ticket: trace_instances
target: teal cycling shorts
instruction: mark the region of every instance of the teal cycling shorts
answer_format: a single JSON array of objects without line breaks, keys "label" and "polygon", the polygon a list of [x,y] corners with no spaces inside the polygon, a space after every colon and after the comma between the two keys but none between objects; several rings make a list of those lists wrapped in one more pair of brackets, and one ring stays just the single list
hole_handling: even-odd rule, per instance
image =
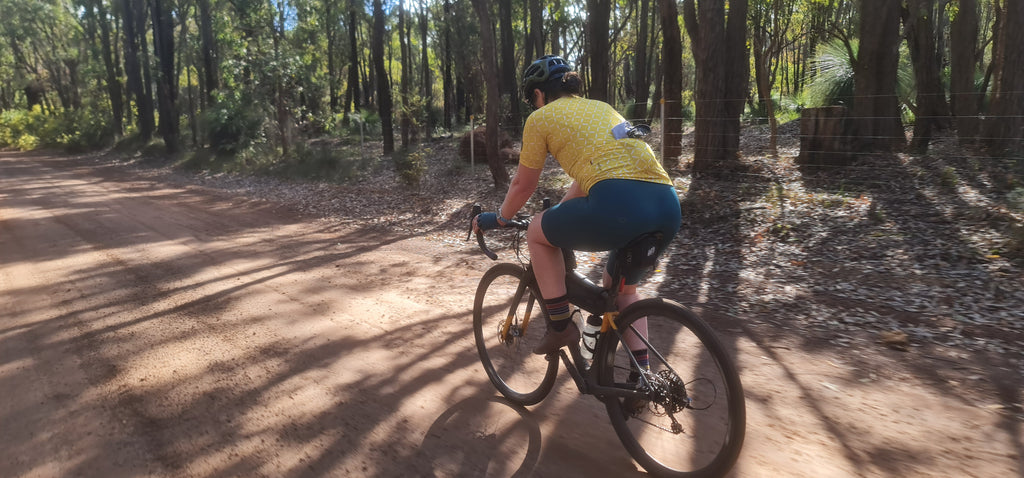
[{"label": "teal cycling shorts", "polygon": [[[670,185],[634,180],[612,179],[600,181],[591,188],[588,196],[571,199],[552,207],[543,214],[541,226],[545,236],[551,244],[561,248],[583,251],[614,251],[624,246],[639,235],[650,232],[661,232],[664,237],[657,253],[662,253],[676,234],[681,224],[681,207],[675,188]],[[639,271],[626,278],[626,284],[637,285],[644,271]],[[615,257],[608,257],[609,269]]]}]

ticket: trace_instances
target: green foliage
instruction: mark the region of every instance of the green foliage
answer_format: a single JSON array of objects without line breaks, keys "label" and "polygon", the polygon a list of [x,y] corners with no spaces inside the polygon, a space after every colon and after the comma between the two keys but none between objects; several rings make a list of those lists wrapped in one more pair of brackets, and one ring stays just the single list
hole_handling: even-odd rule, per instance
[{"label": "green foliage", "polygon": [[17,147],[21,150],[23,145],[29,145],[29,141],[22,142],[22,136],[32,136],[36,138],[35,143],[30,149],[34,149],[38,145],[40,136],[50,129],[47,125],[50,121],[50,117],[44,113],[40,107],[36,106],[31,110],[7,110],[0,114],[0,147]]},{"label": "green foliage", "polygon": [[15,143],[15,147],[22,151],[27,151],[36,149],[39,145],[39,138],[30,134],[22,134]]},{"label": "green foliage", "polygon": [[942,187],[949,189],[956,188],[959,182],[959,177],[955,169],[951,166],[947,166],[940,170],[939,177],[939,182]]},{"label": "green foliage", "polygon": [[108,119],[108,115],[89,109],[77,109],[63,115],[58,134],[57,142],[67,150],[74,152],[80,152],[100,149],[111,144],[114,135]]},{"label": "green foliage", "polygon": [[[843,43],[838,40],[834,40],[820,45],[812,62],[813,77],[804,91],[804,104],[808,107],[813,107],[837,105],[851,106],[854,90],[854,70],[853,65],[854,59],[850,57]],[[857,44],[853,44],[854,54],[857,50]]]},{"label": "green foliage", "polygon": [[392,157],[400,180],[404,185],[414,188],[418,187],[423,175],[427,171],[426,158],[433,152],[428,148],[420,148],[422,149],[396,151]]},{"label": "green foliage", "polygon": [[220,153],[234,154],[246,149],[254,144],[264,142],[263,126],[267,115],[259,107],[248,95],[233,94],[222,96],[216,105],[204,112],[203,119],[211,147]]},{"label": "green foliage", "polygon": [[1013,209],[1020,212],[1024,212],[1024,187],[1017,187],[1008,193],[1006,197],[1008,205]]},{"label": "green foliage", "polygon": [[336,130],[339,135],[345,134],[355,139],[359,138],[361,133],[366,138],[380,138],[382,134],[382,122],[380,116],[375,110],[364,109],[357,112],[348,114],[348,124],[346,128],[343,114],[336,115]]},{"label": "green foliage", "polygon": [[40,147],[60,147],[70,151],[82,151],[98,149],[109,144],[113,136],[104,114],[85,108],[69,111],[56,115],[47,114],[37,105],[31,110],[10,110],[0,113],[0,147],[15,147],[22,150],[31,150]]},{"label": "green foliage", "polygon": [[361,154],[357,147],[346,147],[333,143],[307,143],[303,142],[295,145],[287,158],[267,168],[263,172],[297,178],[342,182],[350,180],[369,167],[375,162],[374,157],[367,157]]}]

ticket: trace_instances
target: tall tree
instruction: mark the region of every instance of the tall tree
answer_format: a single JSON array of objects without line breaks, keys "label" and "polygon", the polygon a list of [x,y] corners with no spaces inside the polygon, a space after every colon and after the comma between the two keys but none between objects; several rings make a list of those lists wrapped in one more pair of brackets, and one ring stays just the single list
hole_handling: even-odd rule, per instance
[{"label": "tall tree", "polygon": [[339,105],[340,89],[340,75],[338,74],[337,57],[338,30],[340,23],[340,16],[336,10],[336,0],[323,0],[323,23],[326,46],[327,74],[329,106],[331,113],[337,113]]},{"label": "tall tree", "polygon": [[431,106],[433,102],[433,90],[431,82],[431,71],[428,52],[428,9],[427,2],[424,0],[420,4],[420,17],[419,21],[420,31],[421,65],[421,95],[423,99],[424,109],[423,117],[425,134],[426,138],[431,138],[434,126],[434,119],[431,113]]},{"label": "tall tree", "polygon": [[949,125],[949,110],[941,77],[939,53],[936,43],[935,27],[937,14],[936,9],[936,0],[907,0],[902,13],[906,37],[913,65],[916,83],[915,124],[911,149],[923,153],[927,150],[933,130],[947,129]]},{"label": "tall tree", "polygon": [[677,9],[675,0],[659,0],[659,15],[663,31],[661,93],[664,123],[662,125],[663,156],[662,161],[667,167],[675,166],[682,151],[682,41]]},{"label": "tall tree", "polygon": [[788,40],[787,36],[789,31],[795,8],[794,0],[755,0],[750,10],[751,41],[753,60],[755,84],[758,92],[759,110],[766,115],[770,126],[769,149],[773,155],[777,153],[777,139],[778,131],[772,95],[776,79],[776,69]]},{"label": "tall tree", "polygon": [[1005,0],[998,12],[1001,18],[1000,31],[994,46],[993,61],[997,66],[993,74],[993,88],[985,135],[989,141],[989,148],[994,154],[1017,155],[1019,164],[1024,162],[1020,157],[1024,150],[1024,67],[1024,45],[1019,36],[1024,29],[1024,1]]},{"label": "tall tree", "polygon": [[202,51],[203,76],[205,85],[204,106],[212,105],[216,99],[216,92],[219,88],[218,48],[213,31],[210,0],[198,0],[198,9],[199,23]]},{"label": "tall tree", "polygon": [[633,82],[634,102],[631,117],[641,119],[647,116],[647,104],[650,93],[650,76],[647,60],[647,49],[650,20],[650,0],[640,0],[640,14],[637,18],[638,30],[633,56],[635,60],[635,66],[633,70],[633,77],[626,80]]},{"label": "tall tree", "polygon": [[731,0],[727,19],[724,3],[704,0],[695,5],[694,0],[685,0],[684,5],[684,18],[691,41],[697,72],[695,98],[696,108],[693,171],[698,172],[708,172],[723,168],[730,169],[736,167],[738,161],[740,120],[749,79],[748,55],[746,48],[747,0]]},{"label": "tall tree", "polygon": [[977,0],[961,0],[955,13],[950,32],[951,61],[950,66],[950,105],[955,119],[958,136],[963,143],[971,143],[976,136],[978,129],[978,95],[975,85],[976,63],[976,52],[978,45],[979,21]]},{"label": "tall tree", "polygon": [[563,28],[563,14],[561,0],[553,0],[549,6],[549,15],[550,19],[549,24],[550,46],[545,52],[547,54],[562,55],[562,47],[560,39]]},{"label": "tall tree", "polygon": [[508,98],[510,113],[510,123],[507,128],[517,132],[522,121],[518,91],[516,80],[518,69],[515,60],[515,48],[516,44],[512,24],[512,5],[511,0],[498,0],[501,43],[500,69],[500,86],[502,96]]},{"label": "tall tree", "polygon": [[360,5],[363,3],[359,0],[350,0],[348,4],[347,17],[348,42],[349,50],[349,62],[344,109],[346,113],[355,111],[360,100],[359,64],[360,66],[358,38]]},{"label": "tall tree", "polygon": [[400,132],[401,144],[403,148],[408,148],[410,143],[411,127],[411,97],[410,92],[412,72],[409,38],[406,26],[406,11],[402,2],[398,2],[398,32],[400,52],[401,75],[400,82],[400,99],[401,103],[400,116]]},{"label": "tall tree", "polygon": [[889,0],[859,0],[862,13],[859,24],[860,45],[854,68],[854,96],[852,112],[853,132],[857,140],[856,146],[863,151],[890,151],[905,144],[899,112],[899,102],[896,91],[899,50],[900,3]]},{"label": "tall tree", "polygon": [[544,12],[541,0],[526,0],[529,20],[525,44],[525,56],[527,61],[537,58],[545,54],[544,49],[543,14]]},{"label": "tall tree", "polygon": [[124,132],[123,121],[124,102],[121,82],[116,70],[110,27],[106,5],[103,0],[92,0],[89,5],[95,9],[97,22],[100,29],[100,35],[101,51],[109,100],[111,105],[111,127],[117,137]]},{"label": "tall tree", "polygon": [[498,120],[501,100],[500,95],[500,86],[497,79],[499,70],[497,60],[494,31],[487,0],[472,0],[473,6],[479,19],[481,43],[481,62],[486,85],[487,97],[486,147],[488,163],[495,185],[496,189],[503,190],[508,186],[509,180],[508,173],[499,157],[499,145],[498,141],[499,127]]},{"label": "tall tree", "polygon": [[443,106],[442,104],[444,118],[442,122],[443,126],[447,129],[452,129],[455,116],[456,116],[455,97],[455,91],[453,74],[452,35],[452,26],[454,16],[450,0],[443,0],[442,34],[444,47],[443,48],[442,86]]},{"label": "tall tree", "polygon": [[157,85],[157,102],[160,116],[159,131],[165,143],[165,148],[168,153],[176,153],[179,148],[179,118],[177,106],[177,90],[178,80],[174,63],[175,56],[174,43],[174,31],[171,7],[168,0],[153,0],[150,9],[152,15],[153,37],[154,48],[159,64],[159,71]]},{"label": "tall tree", "polygon": [[121,9],[123,30],[125,72],[127,76],[129,90],[134,98],[140,139],[147,141],[151,139],[155,126],[155,122],[152,99],[145,86],[142,63],[139,58],[142,53],[140,34],[144,39],[145,33],[139,31],[139,17],[144,15],[145,4],[140,0],[122,0]]},{"label": "tall tree", "polygon": [[384,24],[384,14],[382,0],[373,0],[373,29],[372,54],[377,85],[376,90],[379,115],[382,123],[383,149],[383,154],[391,154],[394,150],[391,90],[386,68],[384,54],[385,33]]},{"label": "tall tree", "polygon": [[587,55],[590,67],[590,87],[587,95],[595,100],[610,101],[609,88],[610,65],[609,50],[609,37],[611,6],[611,0],[587,0],[588,15],[587,20],[587,40],[588,48]]}]

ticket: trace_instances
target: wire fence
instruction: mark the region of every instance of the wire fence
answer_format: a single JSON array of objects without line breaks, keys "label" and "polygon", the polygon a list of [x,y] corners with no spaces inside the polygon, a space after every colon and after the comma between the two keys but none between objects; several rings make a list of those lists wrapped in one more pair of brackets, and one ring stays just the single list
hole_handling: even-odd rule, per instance
[{"label": "wire fence", "polygon": [[[932,168],[934,174],[945,174],[956,168],[1005,176],[999,186],[1012,189],[1024,186],[1024,116],[979,114],[968,117],[914,115],[904,104],[894,107],[899,116],[856,116],[845,107],[837,117],[825,119],[835,124],[828,128],[812,128],[814,108],[785,105],[776,109],[774,133],[769,117],[757,111],[757,99],[732,100],[733,106],[741,100],[746,109],[739,118],[698,116],[693,102],[679,103],[683,116],[666,116],[666,102],[643,105],[646,114],[640,118],[629,118],[629,111],[638,111],[637,104],[616,105],[632,122],[650,124],[653,133],[645,139],[664,162],[668,145],[680,147],[679,156],[666,162],[669,167],[682,172],[688,171],[696,160],[732,155],[743,165],[755,164],[760,167],[731,168],[730,175],[738,181],[779,181],[778,174],[770,170],[772,164],[795,163],[812,175],[841,174],[844,184],[882,185],[922,176],[922,169]],[[930,123],[925,144],[915,144],[915,130],[923,120]],[[697,138],[695,127],[700,120],[712,123],[702,138]],[[522,131],[502,124],[503,133],[516,139]],[[669,123],[681,125],[677,131],[667,131],[664,126]],[[968,130],[976,131],[969,136],[960,136]],[[908,164],[913,164],[913,171],[908,170]]]}]

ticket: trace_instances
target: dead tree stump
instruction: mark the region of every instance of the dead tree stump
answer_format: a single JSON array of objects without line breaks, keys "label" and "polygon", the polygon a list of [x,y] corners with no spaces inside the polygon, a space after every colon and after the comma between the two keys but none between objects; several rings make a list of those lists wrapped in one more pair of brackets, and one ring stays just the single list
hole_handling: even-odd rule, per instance
[{"label": "dead tree stump", "polygon": [[802,110],[800,122],[800,152],[797,160],[797,164],[812,166],[844,166],[850,161],[850,154],[848,134],[847,108],[842,106],[828,106],[830,107],[807,108]]}]

